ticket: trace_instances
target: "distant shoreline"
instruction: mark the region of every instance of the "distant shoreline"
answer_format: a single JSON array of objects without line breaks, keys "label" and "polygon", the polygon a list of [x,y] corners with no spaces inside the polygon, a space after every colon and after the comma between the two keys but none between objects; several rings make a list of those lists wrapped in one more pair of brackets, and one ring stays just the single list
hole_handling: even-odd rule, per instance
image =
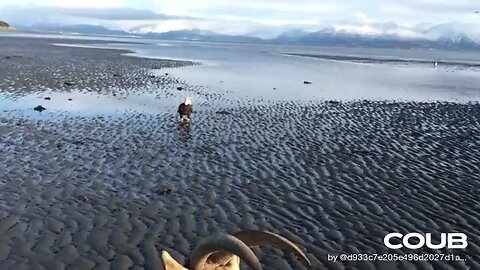
[{"label": "distant shoreline", "polygon": [[448,66],[473,67],[480,67],[480,63],[453,61],[439,60],[435,61],[424,59],[413,59],[391,58],[368,57],[358,56],[342,55],[308,54],[284,53],[284,55],[304,57],[314,58],[324,60],[344,61],[348,62],[365,63],[373,63],[380,64],[384,63],[397,64],[434,64],[435,62],[439,65]]}]

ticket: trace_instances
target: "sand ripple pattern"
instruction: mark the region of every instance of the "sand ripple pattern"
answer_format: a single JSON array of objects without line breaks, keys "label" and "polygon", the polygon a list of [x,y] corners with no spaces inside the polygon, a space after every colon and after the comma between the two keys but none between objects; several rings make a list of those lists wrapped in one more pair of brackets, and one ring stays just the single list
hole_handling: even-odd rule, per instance
[{"label": "sand ripple pattern", "polygon": [[[56,121],[35,120],[21,117],[0,117],[0,269],[7,269],[157,269],[161,269],[157,253],[166,248],[177,258],[184,259],[200,239],[217,230],[232,232],[242,229],[266,229],[283,234],[304,247],[318,269],[470,269],[478,269],[480,258],[480,173],[480,106],[436,103],[322,102],[303,103],[289,102],[264,105],[246,103],[220,115],[212,108],[196,113],[192,126],[179,126],[173,114],[128,114],[119,118],[97,117],[65,117]],[[388,252],[382,241],[387,232],[465,232],[469,238],[469,248],[457,253],[465,257],[466,262],[330,263],[326,254]],[[292,256],[273,249],[255,249],[266,269],[305,269]]]},{"label": "sand ripple pattern", "polygon": [[125,92],[133,92],[140,87],[151,86],[160,87],[172,84],[179,83],[177,79],[167,76],[151,76],[151,69],[171,68],[187,66],[195,63],[184,61],[144,59],[136,57],[121,56],[132,51],[118,50],[96,49],[56,46],[51,45],[57,43],[102,43],[102,41],[69,41],[58,39],[12,38],[0,37],[0,53],[0,88],[2,92],[11,95],[21,95],[51,90],[62,91],[80,90],[86,92],[106,94],[125,94]]}]

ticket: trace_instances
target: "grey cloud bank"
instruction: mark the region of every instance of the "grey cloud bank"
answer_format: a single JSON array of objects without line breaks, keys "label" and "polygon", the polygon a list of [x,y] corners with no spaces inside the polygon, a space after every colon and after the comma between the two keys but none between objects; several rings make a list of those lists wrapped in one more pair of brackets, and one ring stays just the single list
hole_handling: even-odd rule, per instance
[{"label": "grey cloud bank", "polygon": [[394,0],[376,1],[372,0],[354,1],[322,1],[306,0],[301,2],[288,0],[279,1],[267,0],[248,0],[240,2],[213,0],[196,1],[186,0],[179,0],[171,2],[147,0],[144,6],[138,7],[133,2],[124,6],[114,7],[65,7],[41,5],[26,5],[0,4],[0,18],[15,25],[28,27],[42,25],[52,25],[65,26],[83,24],[102,26],[112,29],[143,34],[185,30],[211,31],[227,35],[247,35],[270,39],[286,33],[290,34],[302,32],[311,33],[328,30],[335,33],[373,37],[387,36],[402,39],[420,39],[433,40],[442,38],[457,39],[468,38],[480,42],[480,14],[475,12],[480,8],[476,1],[458,0],[453,2],[442,0]]},{"label": "grey cloud bank", "polygon": [[83,18],[102,20],[124,20],[128,21],[149,20],[195,19],[194,17],[168,15],[154,12],[147,9],[141,9],[120,7],[104,8],[75,8],[59,7],[37,6],[32,7],[18,6],[9,6],[1,8],[0,12],[0,17],[8,19],[22,25],[32,23],[40,22],[48,17],[51,22],[58,18],[66,17],[70,17],[71,23],[78,23]]},{"label": "grey cloud bank", "polygon": [[103,9],[87,8],[76,9],[70,8],[58,8],[54,11],[62,14],[69,15],[73,16],[104,20],[161,20],[184,19],[196,19],[196,18],[184,16],[176,16],[163,14],[154,12],[150,10],[143,9],[123,8],[101,8]]}]

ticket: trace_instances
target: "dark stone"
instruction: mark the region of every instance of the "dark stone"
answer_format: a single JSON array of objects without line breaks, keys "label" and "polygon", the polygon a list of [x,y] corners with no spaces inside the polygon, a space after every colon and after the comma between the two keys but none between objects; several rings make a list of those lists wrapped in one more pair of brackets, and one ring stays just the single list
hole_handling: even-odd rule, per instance
[{"label": "dark stone", "polygon": [[47,100],[51,100],[51,98],[50,97],[46,97],[43,99]]},{"label": "dark stone", "polygon": [[70,99],[69,97],[68,101],[72,101],[71,97]]},{"label": "dark stone", "polygon": [[80,200],[81,200],[85,203],[90,204],[91,201],[90,200],[88,197],[82,195],[81,197],[80,195]]},{"label": "dark stone", "polygon": [[34,110],[40,112],[44,111],[45,110],[47,109],[41,105],[37,105],[39,106],[34,107]]},{"label": "dark stone", "polygon": [[166,76],[170,75],[168,74],[170,73],[165,73]]},{"label": "dark stone", "polygon": [[311,84],[313,83],[309,81],[305,81],[302,83],[307,84]]},{"label": "dark stone", "polygon": [[64,82],[64,85],[69,86],[75,85],[75,83],[73,82]]},{"label": "dark stone", "polygon": [[156,78],[156,76],[154,75],[150,75],[150,78]]},{"label": "dark stone", "polygon": [[180,90],[179,91],[184,89],[184,88],[180,86],[176,88],[178,89],[176,90]]},{"label": "dark stone", "polygon": [[226,115],[230,115],[232,113],[224,110],[220,110],[222,111],[217,111],[216,114]]},{"label": "dark stone", "polygon": [[166,195],[171,194],[173,190],[169,188],[165,188],[163,189],[158,191],[158,193],[162,195]]}]

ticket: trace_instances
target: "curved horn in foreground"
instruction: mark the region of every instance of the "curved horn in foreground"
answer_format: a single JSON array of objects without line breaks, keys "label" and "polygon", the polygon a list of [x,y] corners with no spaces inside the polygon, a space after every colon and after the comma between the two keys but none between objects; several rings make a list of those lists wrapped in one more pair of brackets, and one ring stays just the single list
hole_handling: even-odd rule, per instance
[{"label": "curved horn in foreground", "polygon": [[286,238],[274,233],[265,231],[255,230],[246,230],[242,231],[232,234],[239,239],[248,246],[250,247],[262,245],[271,245],[280,249],[289,251],[295,254],[300,258],[302,262],[308,266],[311,266],[311,262],[306,256],[304,252],[295,244]]},{"label": "curved horn in foreground", "polygon": [[164,268],[164,270],[188,270],[185,268],[175,260],[174,260],[171,256],[167,251],[164,251],[161,253],[161,257]]},{"label": "curved horn in foreground", "polygon": [[225,234],[216,234],[206,238],[202,241],[198,245],[193,252],[190,262],[191,262],[190,267],[191,270],[202,270],[208,258],[212,253],[220,251],[225,251],[237,255],[241,259],[245,261],[252,269],[257,270],[261,270],[261,266],[259,260],[250,248],[244,243],[237,238],[231,235]]}]

